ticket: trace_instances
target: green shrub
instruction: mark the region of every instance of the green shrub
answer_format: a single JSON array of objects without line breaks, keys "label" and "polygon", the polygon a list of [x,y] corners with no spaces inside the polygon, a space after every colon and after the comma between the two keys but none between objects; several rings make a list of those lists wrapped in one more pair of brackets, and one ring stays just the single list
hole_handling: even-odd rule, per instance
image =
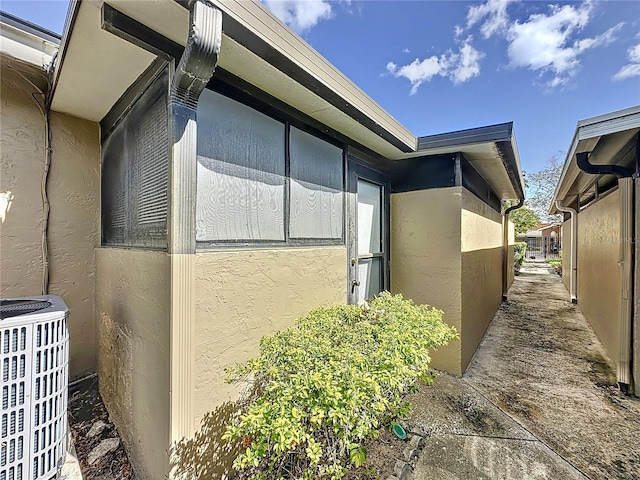
[{"label": "green shrub", "polygon": [[547,263],[556,268],[562,266],[562,259],[558,258],[559,259],[547,259],[546,262]]},{"label": "green shrub", "polygon": [[324,478],[339,479],[347,472],[350,463],[359,466],[366,459],[365,440],[376,437],[379,428],[394,419],[406,416],[411,408],[402,399],[417,380],[432,381],[429,352],[457,337],[457,332],[442,321],[443,312],[426,305],[416,305],[410,300],[384,292],[361,306],[345,305],[316,309],[297,321],[293,327],[261,340],[259,356],[227,371],[229,382],[250,381],[262,392],[239,419],[227,428],[225,438],[242,441],[246,449],[234,462],[234,466],[249,478],[272,479],[288,478],[319,479]]},{"label": "green shrub", "polygon": [[515,242],[514,247],[514,268],[515,272],[519,272],[521,267],[524,262],[526,258],[527,244],[526,242]]}]

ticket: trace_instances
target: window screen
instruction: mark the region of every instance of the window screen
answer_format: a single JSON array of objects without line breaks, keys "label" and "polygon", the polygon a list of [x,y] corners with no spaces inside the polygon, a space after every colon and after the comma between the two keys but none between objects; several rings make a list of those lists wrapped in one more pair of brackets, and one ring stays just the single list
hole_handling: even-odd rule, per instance
[{"label": "window screen", "polygon": [[168,144],[167,92],[168,79],[166,69],[141,96],[102,144],[102,240],[105,245],[140,247],[166,248],[167,229],[168,163],[169,159]]},{"label": "window screen", "polygon": [[290,128],[290,217],[289,226],[291,238],[336,239],[342,238],[343,224],[343,150],[294,127]]},{"label": "window screen", "polygon": [[285,241],[284,227],[285,177],[285,125],[249,107],[210,90],[205,90],[201,95],[198,106],[198,147],[196,221],[196,240],[205,242],[234,240],[275,241]]}]

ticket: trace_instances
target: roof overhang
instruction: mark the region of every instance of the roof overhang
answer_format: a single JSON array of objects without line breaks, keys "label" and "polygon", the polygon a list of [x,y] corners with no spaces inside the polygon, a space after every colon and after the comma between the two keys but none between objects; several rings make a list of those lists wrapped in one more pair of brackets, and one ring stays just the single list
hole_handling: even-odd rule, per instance
[{"label": "roof overhang", "polygon": [[577,165],[576,154],[581,153],[590,153],[589,158],[590,163],[597,165],[609,165],[620,164],[621,160],[619,153],[633,138],[640,130],[640,105],[579,121],[563,166],[561,176],[557,185],[549,212],[553,214],[560,213],[556,206],[556,201],[560,200],[565,205],[572,205],[576,199],[594,180],[594,175],[588,174],[580,170]]},{"label": "roof overhang", "polygon": [[524,183],[513,123],[509,122],[500,124],[422,137],[418,137],[418,151],[412,155],[403,155],[404,159],[412,156],[437,155],[460,152],[466,157],[474,168],[482,175],[493,190],[503,200],[519,200],[525,198]]},{"label": "roof overhang", "polygon": [[[524,195],[523,182],[513,127],[510,123],[427,137],[416,137],[310,46],[258,2],[239,0],[211,0],[223,13],[223,34],[218,66],[238,78],[344,136],[382,158],[393,160],[452,152],[462,152],[502,199],[517,199]],[[165,0],[132,1],[128,0],[72,0],[62,41],[60,57],[56,63],[52,109],[97,122],[101,121],[126,91],[147,69],[157,57],[154,53],[109,31],[103,15],[105,4],[180,48],[184,46],[188,35],[189,13],[183,1]]]},{"label": "roof overhang", "polygon": [[60,38],[55,34],[36,25],[4,12],[0,12],[0,53],[4,56],[35,67],[44,71],[49,67],[59,47]]},{"label": "roof overhang", "polygon": [[[223,40],[218,65],[222,68],[333,129],[342,132],[382,156],[389,157],[415,150],[416,137],[259,3],[243,1],[214,1],[215,5],[223,11]],[[171,0],[132,1],[128,0],[76,1],[71,5],[64,37],[62,59],[57,65],[53,109],[94,121],[100,121],[127,89],[150,65],[155,55],[109,32],[102,28],[102,8],[105,3],[179,45],[184,46],[188,35],[189,12],[181,3]]]}]

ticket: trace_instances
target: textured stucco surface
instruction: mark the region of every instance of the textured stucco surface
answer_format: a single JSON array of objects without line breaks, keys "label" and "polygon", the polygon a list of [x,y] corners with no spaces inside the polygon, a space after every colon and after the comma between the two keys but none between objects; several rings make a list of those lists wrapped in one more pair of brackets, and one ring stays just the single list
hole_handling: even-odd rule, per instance
[{"label": "textured stucco surface", "polygon": [[461,368],[463,373],[469,363],[501,302],[502,296],[502,249],[503,235],[501,215],[464,188],[462,194],[462,227],[461,231],[462,271],[462,337],[462,345]]},{"label": "textured stucco surface", "polygon": [[70,372],[72,379],[95,371],[96,365],[95,276],[95,247],[99,245],[100,199],[100,149],[98,124],[62,114],[52,113],[51,118],[53,156],[49,177],[50,219],[49,235],[50,277],[50,293],[60,295],[70,308],[69,330],[70,334]]},{"label": "textured stucco surface", "polygon": [[508,246],[507,269],[507,287],[510,288],[514,281],[515,276],[514,265],[514,253],[515,235],[515,231],[514,224],[509,220],[508,227]]},{"label": "textured stucco surface", "polygon": [[224,368],[246,360],[257,353],[260,338],[292,325],[293,321],[318,306],[346,303],[347,265],[346,248],[341,246],[291,249],[269,249],[205,252],[197,254],[195,262],[196,295],[195,354],[195,376],[194,410],[197,425],[205,414],[213,410],[224,402],[237,400],[237,389],[224,383]]},{"label": "textured stucco surface", "polygon": [[[461,273],[462,269],[461,246],[462,225],[461,220],[462,196],[462,186],[391,194],[391,293],[400,293],[419,304],[428,304],[445,311],[444,321],[461,331],[462,295]],[[432,367],[457,375],[461,375],[461,341],[455,341],[433,353],[432,358]]]},{"label": "textured stucco surface", "polygon": [[7,59],[2,56],[2,80],[0,84],[0,101],[2,120],[0,132],[0,224],[1,231],[0,244],[0,296],[4,298],[25,296],[42,294],[43,264],[41,246],[44,217],[41,193],[41,185],[44,167],[45,123],[44,118],[31,95],[35,90],[7,63]]},{"label": "textured stucco surface", "polygon": [[100,393],[109,412],[118,429],[139,477],[144,480],[163,479],[168,473],[168,461],[170,406],[169,300],[170,274],[169,256],[160,252],[106,248],[98,248],[96,252],[97,278],[96,316],[98,320],[99,348],[98,368]]},{"label": "textured stucco surface", "polygon": [[620,228],[620,192],[616,190],[580,212],[578,220],[578,304],[612,359],[617,363],[619,354],[621,283],[619,262]]},{"label": "textured stucco surface", "polygon": [[[54,112],[51,114],[52,154],[48,185],[50,208],[48,235],[49,245],[49,293],[61,296],[69,307],[70,353],[70,377],[76,378],[95,370],[96,341],[94,312],[95,284],[95,270],[94,249],[98,242],[99,220],[99,185],[100,179],[99,129],[97,124]],[[2,62],[1,102],[2,110],[0,194],[0,296],[4,298],[28,296],[42,293],[43,264],[42,251],[42,238],[44,223],[44,213],[41,187],[45,164],[45,120],[31,95],[36,90],[15,72],[17,63],[8,64],[4,58]],[[25,67],[24,74],[35,80],[33,70]]]}]

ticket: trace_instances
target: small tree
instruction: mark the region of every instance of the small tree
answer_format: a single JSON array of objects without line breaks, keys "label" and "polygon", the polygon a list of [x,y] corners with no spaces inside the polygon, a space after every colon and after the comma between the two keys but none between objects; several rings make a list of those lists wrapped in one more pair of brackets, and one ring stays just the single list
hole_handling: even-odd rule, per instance
[{"label": "small tree", "polygon": [[546,223],[552,223],[561,221],[561,216],[548,214],[556,187],[562,173],[563,165],[562,159],[565,155],[561,152],[558,152],[547,161],[543,169],[537,172],[527,174],[527,187],[530,194],[527,203],[531,209],[535,212],[540,220]]},{"label": "small tree", "polygon": [[531,209],[525,206],[520,208],[513,211],[509,213],[509,219],[513,222],[516,236],[517,234],[525,233],[529,230],[535,227],[539,224],[539,219],[535,212]]}]

